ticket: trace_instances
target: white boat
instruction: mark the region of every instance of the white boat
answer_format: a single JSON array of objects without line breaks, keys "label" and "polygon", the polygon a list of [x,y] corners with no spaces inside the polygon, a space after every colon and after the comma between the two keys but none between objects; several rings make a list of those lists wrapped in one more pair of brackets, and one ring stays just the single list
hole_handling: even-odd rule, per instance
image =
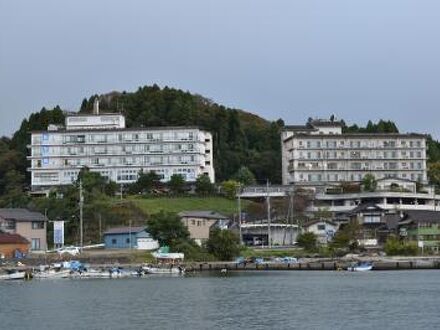
[{"label": "white boat", "polygon": [[183,267],[179,266],[175,266],[171,265],[172,266],[163,266],[159,267],[149,266],[143,266],[142,269],[146,274],[177,274],[175,275],[183,274],[185,273],[185,269]]},{"label": "white boat", "polygon": [[371,271],[373,268],[373,263],[369,262],[360,262],[356,264],[347,268],[348,271],[353,271],[360,272]]},{"label": "white boat", "polygon": [[72,277],[81,278],[119,278],[136,277],[140,276],[138,272],[129,271],[117,268],[112,268],[110,269],[100,269],[102,270],[89,269],[79,272],[75,272],[72,276]]},{"label": "white boat", "polygon": [[26,272],[24,271],[12,271],[6,274],[1,274],[0,276],[0,280],[21,280],[25,279],[26,275]]},{"label": "white boat", "polygon": [[34,278],[39,279],[49,279],[62,278],[66,278],[70,277],[71,273],[72,272],[68,269],[63,269],[59,270],[55,269],[50,269],[48,270],[37,272],[33,274]]}]

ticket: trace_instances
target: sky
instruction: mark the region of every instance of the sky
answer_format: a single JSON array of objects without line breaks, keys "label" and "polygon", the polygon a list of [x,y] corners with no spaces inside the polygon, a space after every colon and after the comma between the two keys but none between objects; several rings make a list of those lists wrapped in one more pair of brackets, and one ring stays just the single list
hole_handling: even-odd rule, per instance
[{"label": "sky", "polygon": [[140,86],[155,84],[178,88],[200,94],[226,106],[244,109],[271,120],[281,118],[288,124],[302,124],[310,117],[328,117],[333,114],[349,123],[365,124],[369,120],[389,119],[396,122],[401,131],[428,133],[440,140],[440,0],[285,0],[262,1],[256,0],[174,0],[132,0],[116,1],[110,0],[40,1],[0,0],[0,135],[11,135],[30,113],[58,105],[67,110],[77,110],[84,97],[116,90],[134,91]]}]

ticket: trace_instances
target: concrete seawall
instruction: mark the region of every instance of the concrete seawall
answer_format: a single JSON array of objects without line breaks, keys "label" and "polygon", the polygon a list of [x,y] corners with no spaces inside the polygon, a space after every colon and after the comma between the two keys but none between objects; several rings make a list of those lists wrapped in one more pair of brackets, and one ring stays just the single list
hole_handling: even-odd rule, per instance
[{"label": "concrete seawall", "polygon": [[[225,269],[232,271],[273,271],[277,270],[282,271],[299,271],[303,270],[308,271],[320,271],[324,270],[328,271],[343,270],[352,265],[352,262],[330,261],[325,261],[323,262],[314,262],[290,263],[267,263],[257,264],[253,263],[241,264],[216,262],[208,263],[199,263],[187,264],[186,267],[187,271],[218,271]],[[378,261],[373,263],[373,270],[395,270],[430,269],[440,269],[440,260],[424,260],[422,261],[416,260],[414,261]]]}]

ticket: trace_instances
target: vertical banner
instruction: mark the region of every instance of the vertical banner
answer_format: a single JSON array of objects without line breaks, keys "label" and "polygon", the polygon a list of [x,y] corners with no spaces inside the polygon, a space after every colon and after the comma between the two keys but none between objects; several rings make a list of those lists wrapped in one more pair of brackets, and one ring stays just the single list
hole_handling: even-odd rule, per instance
[{"label": "vertical banner", "polygon": [[53,222],[54,226],[54,244],[57,245],[64,245],[64,221],[55,221]]}]

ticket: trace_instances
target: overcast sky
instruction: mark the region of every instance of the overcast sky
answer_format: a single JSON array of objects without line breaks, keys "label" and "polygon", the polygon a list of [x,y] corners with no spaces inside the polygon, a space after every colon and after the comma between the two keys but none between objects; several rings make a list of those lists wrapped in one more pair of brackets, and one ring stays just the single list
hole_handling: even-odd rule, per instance
[{"label": "overcast sky", "polygon": [[66,1],[40,1],[0,0],[0,135],[11,135],[19,126],[20,122],[32,112],[59,104],[63,109],[77,110],[83,98],[94,94],[118,90],[134,91],[140,86],[156,83],[201,94],[227,106],[245,109],[269,119],[283,118],[287,124],[303,123],[308,117],[326,117],[334,114],[350,123],[365,124],[366,120],[390,119],[395,121],[402,130],[429,133],[439,139],[440,104],[440,0],[416,0],[318,0],[257,1],[221,0],[91,1],[84,0]]}]

